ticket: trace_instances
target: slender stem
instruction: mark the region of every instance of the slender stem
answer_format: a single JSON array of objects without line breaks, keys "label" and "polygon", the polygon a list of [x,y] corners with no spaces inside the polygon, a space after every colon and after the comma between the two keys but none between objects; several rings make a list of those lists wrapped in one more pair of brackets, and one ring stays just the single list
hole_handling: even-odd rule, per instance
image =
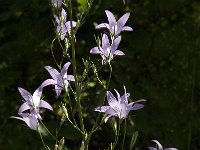
[{"label": "slender stem", "polygon": [[125,120],[124,128],[124,132],[123,139],[122,146],[121,150],[123,150],[125,138],[126,132],[126,118]]},{"label": "slender stem", "polygon": [[40,119],[40,122],[42,125],[50,135],[54,138],[56,137],[48,130],[48,129],[42,121]]},{"label": "slender stem", "polygon": [[112,75],[112,67],[110,63],[109,61],[109,64],[110,72],[108,82],[106,87],[106,91],[108,89]]},{"label": "slender stem", "polygon": [[38,132],[42,142],[45,149],[49,150],[44,141],[40,131],[38,130],[40,129],[37,130]]},{"label": "slender stem", "polygon": [[[80,100],[80,87],[78,83],[78,80],[76,68],[76,58],[75,45],[74,32],[72,24],[72,7],[71,0],[69,0],[69,8],[70,20],[71,32],[71,36],[72,52],[72,59],[73,69],[73,73],[75,78],[75,82],[76,94],[75,96],[78,104],[79,118],[81,129],[82,132],[85,133],[85,130],[83,120],[82,108]],[[82,136],[83,138],[84,149],[87,149],[87,147],[85,135]]]},{"label": "slender stem", "polygon": [[53,50],[53,46],[55,39],[54,39],[51,44],[51,51],[53,59],[57,66],[60,68],[60,66],[57,61],[54,54]]},{"label": "slender stem", "polygon": [[118,140],[120,129],[121,123],[120,118],[118,124],[118,128],[117,135],[115,137],[115,141],[113,146],[113,150],[114,150],[114,149],[118,142]]}]

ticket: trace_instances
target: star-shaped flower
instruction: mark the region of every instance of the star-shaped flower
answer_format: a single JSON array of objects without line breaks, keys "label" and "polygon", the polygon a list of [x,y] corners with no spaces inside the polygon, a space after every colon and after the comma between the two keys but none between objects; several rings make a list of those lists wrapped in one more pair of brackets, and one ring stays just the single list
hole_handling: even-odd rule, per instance
[{"label": "star-shaped flower", "polygon": [[102,64],[105,64],[106,62],[110,62],[113,58],[115,55],[120,55],[118,56],[125,55],[122,51],[118,50],[117,49],[119,44],[121,40],[121,36],[119,36],[113,41],[114,42],[110,44],[108,36],[105,34],[103,34],[102,38],[101,47],[95,47],[90,50],[90,53],[95,54],[100,54],[102,58]]},{"label": "star-shaped flower", "polygon": [[41,100],[42,90],[45,82],[40,86],[39,86],[33,94],[33,95],[24,89],[20,87],[18,87],[18,89],[21,95],[24,99],[25,101],[20,107],[18,111],[19,116],[20,115],[23,114],[26,110],[30,110],[30,112],[31,114],[36,116],[36,118],[42,119],[39,113],[39,109],[41,108],[45,108],[50,110],[54,110],[53,109],[50,104],[43,100]]},{"label": "star-shaped flower", "polygon": [[[68,32],[69,36],[71,33],[71,28],[70,21],[66,21],[67,17],[67,15],[66,11],[62,8],[61,13],[59,16],[55,15],[54,16],[55,20],[56,18],[57,26],[57,31],[59,35],[61,40],[63,40]],[[76,22],[74,21],[72,21],[72,27],[75,27],[76,26]]]},{"label": "star-shaped flower", "polygon": [[139,103],[142,102],[147,101],[143,99],[132,102],[128,104],[128,99],[130,95],[130,93],[126,93],[126,89],[124,85],[124,88],[125,92],[123,96],[120,97],[120,96],[117,90],[115,90],[115,91],[117,95],[117,100],[114,96],[110,91],[107,91],[107,99],[109,106],[102,106],[95,108],[95,111],[106,113],[105,123],[111,116],[119,117],[117,118],[122,119],[123,119],[127,118],[128,114],[131,110],[135,110],[143,108],[144,106],[145,105]]},{"label": "star-shaped flower", "polygon": [[125,26],[126,23],[130,15],[130,13],[128,13],[124,14],[117,22],[114,16],[110,11],[106,10],[105,9],[106,16],[107,14],[108,22],[109,23],[102,23],[97,26],[96,25],[96,29],[105,28],[107,28],[110,32],[112,35],[116,36],[120,34],[120,32],[125,31],[133,31],[133,29],[131,27],[127,26]]},{"label": "star-shaped flower", "polygon": [[156,143],[157,146],[155,147],[148,147],[149,150],[177,150],[179,149],[173,148],[167,148],[163,149],[162,145],[156,140],[151,140]]},{"label": "star-shaped flower", "polygon": [[45,68],[49,73],[52,77],[54,79],[47,79],[46,81],[50,84],[56,85],[55,86],[56,95],[59,96],[61,92],[61,90],[65,88],[67,90],[69,83],[69,81],[75,81],[75,79],[73,75],[68,75],[67,72],[68,69],[70,64],[72,63],[69,62],[65,64],[62,69],[60,73],[54,68],[50,66],[45,66]]}]

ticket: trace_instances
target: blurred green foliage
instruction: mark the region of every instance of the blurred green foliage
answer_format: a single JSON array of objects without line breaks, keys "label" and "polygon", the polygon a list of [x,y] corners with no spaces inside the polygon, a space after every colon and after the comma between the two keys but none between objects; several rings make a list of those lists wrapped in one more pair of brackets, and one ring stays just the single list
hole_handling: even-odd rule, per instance
[{"label": "blurred green foliage", "polygon": [[[100,57],[89,54],[90,49],[96,45],[94,35],[98,36],[101,32],[95,30],[94,23],[108,22],[104,10],[108,9],[119,17],[128,11],[132,13],[127,24],[135,30],[130,33],[123,33],[123,37],[119,49],[123,51],[126,55],[122,57],[117,57],[112,61],[113,73],[109,89],[111,90],[115,88],[123,93],[123,85],[127,86],[127,91],[131,93],[131,99],[136,100],[142,98],[148,99],[144,108],[136,112],[131,112],[127,124],[127,131],[125,145],[128,150],[133,132],[138,131],[139,135],[135,146],[141,150],[152,144],[151,139],[157,139],[166,147],[175,147],[181,150],[200,150],[200,123],[199,112],[200,102],[199,98],[200,92],[200,15],[200,2],[196,0],[127,0],[124,6],[122,0],[95,0],[86,20],[82,27],[78,30],[76,47],[79,60],[78,65],[81,74],[83,69],[82,60],[81,58],[90,59],[101,65]],[[32,92],[36,89],[43,80],[49,77],[48,73],[44,69],[45,65],[55,66],[51,54],[50,45],[55,35],[54,31],[52,11],[49,0],[37,0],[31,1],[19,0],[15,1],[9,0],[1,0],[0,11],[0,109],[0,149],[19,150],[40,149],[42,145],[38,136],[35,132],[31,131],[18,120],[9,119],[10,116],[17,115],[17,109],[22,103],[21,98],[17,90],[18,85]],[[105,91],[100,90],[102,87],[96,81],[85,89],[85,93],[82,100],[84,106],[86,128],[90,129],[96,115],[93,111],[96,106],[100,105],[104,98]],[[103,125],[102,130],[98,131],[91,139],[90,149],[98,148],[103,149],[113,140],[113,131],[109,123]],[[80,135],[68,125],[64,125],[61,130],[60,139],[63,135],[67,140],[66,146],[76,149],[79,144]],[[59,127],[59,117],[54,113],[45,112],[44,119],[51,131],[55,133],[55,128]],[[55,109],[59,108],[60,99],[56,99],[52,92],[47,92],[46,100],[54,105]],[[106,66],[103,71],[99,73],[101,78],[107,79],[109,75],[109,70]],[[80,7],[78,4],[84,5],[85,1],[78,0],[74,7],[75,16]],[[62,54],[60,48],[57,44],[55,47],[56,57],[59,58]],[[47,144],[53,146],[56,142],[45,137]]]}]

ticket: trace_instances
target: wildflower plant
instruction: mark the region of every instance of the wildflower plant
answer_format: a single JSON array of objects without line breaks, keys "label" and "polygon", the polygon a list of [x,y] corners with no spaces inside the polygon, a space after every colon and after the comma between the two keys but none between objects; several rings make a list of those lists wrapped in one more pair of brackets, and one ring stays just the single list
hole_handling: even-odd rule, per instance
[{"label": "wildflower plant", "polygon": [[[60,0],[51,0],[53,11],[53,15],[56,35],[51,47],[52,48],[55,41],[58,41],[63,52],[63,56],[60,62],[55,59],[53,49],[52,50],[53,57],[58,70],[48,65],[44,67],[48,72],[52,78],[43,80],[44,81],[36,90],[33,95],[21,87],[18,88],[19,92],[24,99],[24,103],[19,108],[18,113],[19,117],[11,117],[16,119],[21,120],[31,129],[39,133],[45,149],[53,149],[58,150],[67,149],[64,137],[59,140],[58,135],[62,125],[66,122],[69,124],[79,132],[81,136],[80,149],[83,150],[88,150],[91,138],[97,130],[101,130],[101,126],[104,122],[114,124],[115,136],[115,140],[108,145],[108,149],[112,150],[117,149],[118,141],[121,129],[120,125],[124,122],[125,127],[121,147],[123,150],[126,131],[126,121],[130,112],[131,111],[140,109],[144,107],[145,99],[142,99],[129,103],[131,94],[126,92],[126,88],[124,85],[124,94],[120,95],[116,88],[114,89],[115,93],[111,92],[109,86],[112,75],[112,66],[111,62],[115,56],[124,56],[125,53],[118,49],[119,46],[122,39],[121,32],[126,31],[134,31],[131,27],[125,25],[131,13],[126,13],[121,17],[117,21],[112,12],[105,10],[106,15],[108,19],[108,23],[101,23],[95,27],[98,29],[105,29],[110,32],[104,32],[102,35],[101,40],[97,41],[97,46],[90,50],[90,54],[99,54],[102,59],[101,67],[97,68],[94,62],[90,60],[83,60],[85,68],[82,75],[78,74],[77,67],[75,34],[84,22],[93,2],[92,0],[87,0],[86,4],[77,18],[76,23],[73,17],[72,4],[71,0],[64,1]],[[81,99],[83,90],[95,77],[106,92],[105,96],[109,105],[102,104],[101,106],[97,106],[91,111],[100,112],[98,116],[90,129],[86,129],[84,120],[85,118],[83,114],[84,112],[83,105]],[[55,91],[57,97],[61,97],[63,94],[63,100],[60,105],[60,109],[62,110],[62,116],[60,119],[60,124],[55,136],[47,128],[43,122],[43,120],[40,109],[44,108],[54,112],[55,110],[48,102],[44,101],[42,93],[46,86],[50,86],[54,85],[53,91]],[[55,140],[55,144],[53,147],[46,144],[43,138],[42,132],[40,129],[41,124]],[[107,82],[103,84],[103,79],[99,78],[98,73],[103,67],[108,65],[110,69],[110,75]],[[157,145],[159,150],[164,150],[159,142],[154,140]],[[93,75],[89,77],[88,73],[90,69],[93,70]],[[131,150],[134,145],[134,141],[131,141],[130,148]],[[149,147],[150,150],[155,150],[157,148]],[[73,70],[70,74],[69,66]],[[167,148],[170,150],[176,150],[172,148]],[[138,138],[136,132],[135,138]],[[101,113],[105,113],[104,117]],[[68,104],[66,101],[68,98]]]}]

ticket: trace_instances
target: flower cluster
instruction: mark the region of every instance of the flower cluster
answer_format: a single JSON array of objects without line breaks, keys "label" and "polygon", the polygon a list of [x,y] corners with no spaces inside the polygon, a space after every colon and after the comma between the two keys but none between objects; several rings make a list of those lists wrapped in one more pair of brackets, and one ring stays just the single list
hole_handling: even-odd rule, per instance
[{"label": "flower cluster", "polygon": [[54,85],[55,87],[56,95],[59,96],[61,92],[62,89],[67,89],[69,84],[69,81],[74,81],[74,76],[70,75],[67,75],[67,71],[70,64],[70,61],[63,66],[63,67],[60,74],[57,70],[50,66],[45,66],[45,69],[49,72],[53,79],[48,79],[43,82],[36,90],[33,94],[33,95],[24,89],[20,87],[18,89],[21,95],[25,101],[20,107],[18,111],[18,115],[21,117],[11,117],[13,118],[21,120],[25,122],[30,129],[37,130],[39,126],[39,121],[43,119],[42,118],[40,114],[40,108],[45,108],[50,110],[53,111],[53,109],[50,104],[45,101],[41,99],[43,88],[49,85]]},{"label": "flower cluster", "polygon": [[46,81],[50,84],[55,85],[55,91],[57,96],[59,96],[61,92],[62,89],[65,89],[67,92],[68,84],[69,86],[69,81],[75,81],[74,76],[72,75],[68,75],[67,72],[68,69],[70,64],[72,63],[69,62],[65,64],[61,70],[60,74],[55,68],[54,68],[50,66],[45,66],[45,68],[49,73],[52,77],[54,79],[47,79]]},{"label": "flower cluster", "polygon": [[134,30],[130,27],[125,25],[130,15],[130,13],[128,13],[124,14],[117,22],[114,16],[110,11],[106,10],[105,11],[108,19],[108,23],[102,23],[96,26],[96,29],[106,28],[109,32],[109,37],[105,34],[103,34],[101,42],[101,47],[99,44],[98,46],[91,49],[90,52],[90,53],[95,54],[100,54],[102,58],[102,64],[110,63],[114,56],[119,55],[119,56],[124,55],[125,55],[122,51],[118,50],[117,49],[121,41],[121,38],[120,33],[123,31],[132,31]]},{"label": "flower cluster", "polygon": [[[19,92],[24,99],[24,103],[20,107],[18,111],[19,117],[11,117],[17,119],[24,121],[29,128],[33,130],[38,130],[42,117],[40,113],[40,109],[43,108],[53,111],[52,106],[47,102],[42,99],[43,88],[50,85],[53,85],[55,90],[56,95],[58,98],[64,89],[67,93],[70,81],[75,82],[75,88],[77,91],[73,92],[74,96],[77,101],[80,123],[81,128],[78,127],[75,120],[75,124],[70,120],[67,111],[64,104],[62,105],[64,112],[64,116],[61,120],[62,123],[63,118],[67,118],[72,125],[85,136],[84,138],[88,137],[87,132],[84,128],[83,121],[82,111],[80,99],[81,85],[78,80],[76,74],[76,64],[75,57],[73,54],[72,59],[72,64],[75,65],[74,70],[74,75],[68,75],[68,69],[71,63],[71,62],[65,63],[60,71],[60,72],[54,68],[50,66],[46,66],[44,67],[48,72],[52,78],[50,79],[46,79],[36,90],[33,95],[24,89],[20,87],[18,87]],[[134,31],[131,27],[125,25],[131,13],[124,14],[117,22],[113,14],[109,11],[105,10],[106,15],[108,19],[108,23],[102,23],[96,26],[96,29],[106,28],[109,32],[109,34],[103,34],[100,42],[98,42],[98,45],[90,50],[90,53],[95,54],[100,54],[102,58],[102,64],[107,64],[108,62],[111,68],[110,62],[115,56],[120,56],[125,55],[122,51],[118,49],[122,37],[120,34],[124,31]],[[124,94],[121,96],[118,91],[114,89],[115,93],[115,97],[111,91],[107,91],[106,94],[108,105],[96,107],[94,111],[105,113],[105,124],[110,117],[118,117],[120,121],[127,118],[130,111],[140,109],[144,107],[142,103],[146,101],[145,99],[141,99],[134,102],[127,102],[131,94],[126,92],[126,87],[124,86]],[[56,21],[56,31],[59,36],[59,40],[64,40],[64,42],[67,42],[68,38],[76,35],[72,35],[71,29],[77,26],[75,21],[67,21],[67,12],[62,7],[62,0],[51,0],[52,5],[55,9],[54,17]],[[152,140],[158,145],[155,147],[147,147],[151,150],[178,150],[175,148],[169,148],[163,149],[162,145],[158,141]],[[89,143],[88,139],[84,139],[82,145]],[[112,150],[114,148],[118,139],[117,137],[113,146],[111,142]],[[117,135],[119,137],[120,125],[119,123],[118,131]],[[64,138],[61,143],[61,148],[64,144]],[[72,48],[74,53],[75,55],[75,49]],[[93,133],[96,129],[91,132]]]},{"label": "flower cluster", "polygon": [[64,40],[67,34],[70,36],[71,36],[71,24],[72,22],[72,27],[76,27],[76,23],[75,21],[69,22],[71,21],[67,21],[67,13],[64,8],[60,7],[62,6],[62,1],[60,0],[52,0],[52,4],[55,8],[59,8],[57,12],[56,10],[57,14],[54,14],[54,17],[56,21],[57,25],[56,31],[59,36],[61,40]]}]

